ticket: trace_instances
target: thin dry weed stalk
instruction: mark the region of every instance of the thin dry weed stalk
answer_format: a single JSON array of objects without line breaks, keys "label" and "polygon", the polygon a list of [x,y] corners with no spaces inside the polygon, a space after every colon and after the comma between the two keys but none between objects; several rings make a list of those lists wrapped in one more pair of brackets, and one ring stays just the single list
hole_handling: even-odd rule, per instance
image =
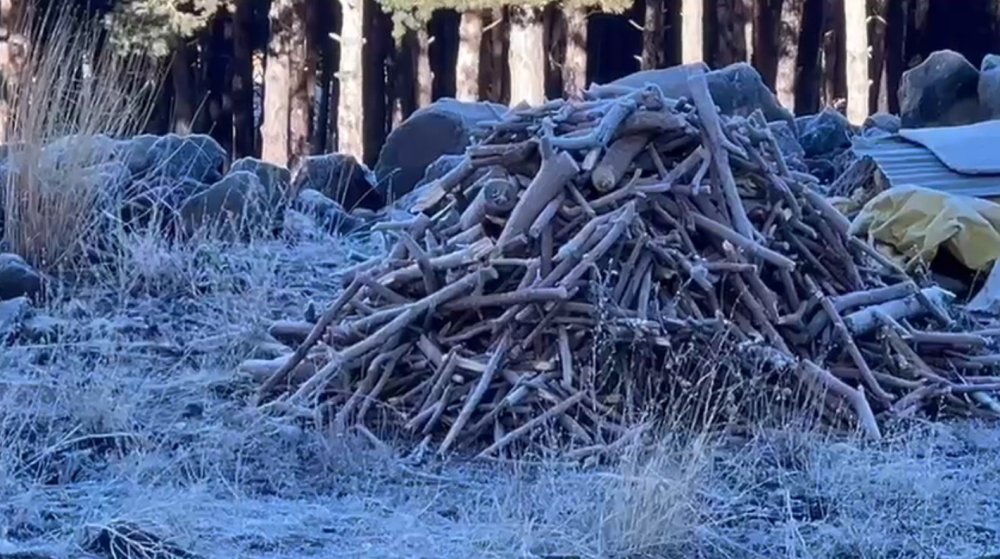
[{"label": "thin dry weed stalk", "polygon": [[147,120],[160,82],[153,62],[140,55],[118,53],[104,44],[98,24],[79,15],[67,2],[59,7],[36,18],[29,15],[21,24],[31,46],[23,73],[10,92],[11,115],[4,134],[17,150],[9,155],[7,176],[4,187],[4,237],[10,246],[32,264],[46,269],[80,266],[95,241],[103,218],[117,213],[116,198],[120,193],[111,192],[108,178],[99,169],[114,156],[114,139],[139,133]]}]

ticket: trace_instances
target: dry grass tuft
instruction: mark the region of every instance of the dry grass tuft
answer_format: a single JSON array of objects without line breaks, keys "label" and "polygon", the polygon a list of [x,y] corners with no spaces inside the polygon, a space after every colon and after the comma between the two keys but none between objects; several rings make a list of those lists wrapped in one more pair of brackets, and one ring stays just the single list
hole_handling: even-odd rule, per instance
[{"label": "dry grass tuft", "polygon": [[29,46],[22,74],[12,84],[9,101],[10,118],[4,132],[10,146],[18,146],[9,157],[4,192],[4,238],[12,249],[33,264],[45,269],[82,264],[102,223],[116,198],[101,167],[114,156],[115,138],[131,136],[141,130],[148,118],[159,82],[153,63],[140,55],[118,53],[104,43],[98,23],[79,16],[66,2],[62,6],[38,18],[27,17],[22,26]]}]

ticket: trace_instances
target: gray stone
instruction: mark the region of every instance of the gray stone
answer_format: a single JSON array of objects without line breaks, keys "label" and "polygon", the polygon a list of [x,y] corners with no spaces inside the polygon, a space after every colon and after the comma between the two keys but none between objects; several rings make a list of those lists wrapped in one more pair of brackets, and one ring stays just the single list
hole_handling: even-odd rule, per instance
[{"label": "gray stone", "polygon": [[287,168],[251,157],[244,157],[234,162],[229,169],[229,173],[234,173],[240,171],[246,171],[254,173],[258,178],[265,189],[276,200],[288,195],[291,182],[291,173]]},{"label": "gray stone", "polygon": [[663,69],[640,71],[614,81],[609,85],[621,85],[633,87],[642,87],[648,83],[652,83],[661,89],[665,96],[673,98],[690,97],[690,91],[687,80],[693,72],[706,72],[706,81],[713,100],[723,114],[747,117],[756,110],[760,109],[768,122],[783,120],[793,125],[793,115],[779,103],[775,95],[766,85],[757,70],[747,63],[736,63],[711,72],[705,63],[696,63]]},{"label": "gray stone", "polygon": [[0,257],[0,300],[5,300],[25,296],[33,298],[39,294],[42,288],[42,276],[36,271],[19,256],[11,253],[2,253]]},{"label": "gray stone", "polygon": [[301,158],[295,170],[292,187],[292,192],[301,192],[308,189],[314,190],[337,202],[346,208],[353,209],[357,207],[375,209],[382,207],[385,201],[375,187],[374,174],[365,166],[349,155],[334,153]]},{"label": "gray stone", "polygon": [[38,168],[48,170],[77,169],[107,163],[115,158],[118,148],[118,142],[110,137],[100,134],[93,135],[73,134],[56,139],[45,146],[39,154]]},{"label": "gray stone", "polygon": [[985,117],[989,119],[1000,119],[1000,55],[992,54],[987,54],[981,63],[979,80],[977,90],[977,96]]},{"label": "gray stone", "polygon": [[786,121],[774,121],[768,125],[782,153],[786,158],[790,157],[801,158],[805,152],[797,137],[797,132]]},{"label": "gray stone", "polygon": [[901,120],[898,116],[887,113],[880,112],[869,116],[864,122],[862,127],[863,131],[866,135],[870,135],[870,131],[875,130],[879,130],[891,134],[898,133],[901,127]]},{"label": "gray stone", "polygon": [[443,98],[415,112],[388,135],[373,171],[377,179],[376,189],[385,201],[391,202],[412,191],[430,165],[443,155],[463,154],[470,141],[471,134],[479,122],[501,118],[508,108],[496,104],[464,102],[449,98]]},{"label": "gray stone", "polygon": [[903,73],[898,92],[902,128],[911,128],[965,125],[983,120],[983,111],[978,99],[979,71],[960,54],[950,50],[935,51],[921,64]]},{"label": "gray stone", "polygon": [[188,238],[204,231],[225,240],[245,239],[267,227],[272,217],[264,187],[255,174],[248,171],[238,171],[227,176],[204,191],[188,199],[181,207],[179,213],[182,234]]},{"label": "gray stone", "polygon": [[316,220],[317,224],[327,232],[334,233],[348,234],[360,228],[364,224],[364,220],[356,217],[345,211],[343,207],[317,190],[305,189],[300,191],[293,204],[293,209]]},{"label": "gray stone", "polygon": [[142,134],[126,140],[122,140],[118,143],[117,154],[118,160],[125,164],[133,175],[140,175],[144,173],[149,169],[152,160],[151,155],[152,146],[160,139],[160,136],[149,134]]},{"label": "gray stone", "polygon": [[171,134],[158,138],[149,149],[145,175],[179,178],[189,178],[204,183],[210,184],[220,179],[228,161],[228,157],[224,149],[210,136],[199,134],[184,136]]},{"label": "gray stone", "polygon": [[820,157],[834,155],[850,147],[852,133],[850,123],[843,114],[828,108],[823,111],[804,124],[799,140],[806,157]]}]

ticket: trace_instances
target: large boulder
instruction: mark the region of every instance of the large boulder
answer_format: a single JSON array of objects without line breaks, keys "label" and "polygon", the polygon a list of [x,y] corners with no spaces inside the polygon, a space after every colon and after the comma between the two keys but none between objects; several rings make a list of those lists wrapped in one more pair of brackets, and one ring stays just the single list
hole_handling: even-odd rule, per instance
[{"label": "large boulder", "polygon": [[979,80],[977,90],[977,97],[984,113],[985,118],[992,119],[1000,119],[1000,55],[992,54],[987,54],[981,63]]},{"label": "large boulder", "polygon": [[792,114],[780,104],[773,92],[767,87],[757,70],[747,63],[737,63],[712,71],[703,63],[694,63],[662,69],[640,71],[611,82],[609,85],[641,88],[650,83],[656,86],[669,98],[691,97],[687,79],[694,72],[706,72],[706,82],[715,103],[723,114],[747,117],[757,109],[761,110],[767,121],[785,121],[794,126]]},{"label": "large boulder", "polygon": [[148,149],[145,176],[154,176],[171,177],[179,179],[187,178],[210,184],[220,179],[228,161],[228,156],[223,148],[210,136],[199,134],[184,136],[170,134],[158,138]]},{"label": "large boulder", "polygon": [[291,173],[287,168],[252,157],[244,157],[234,162],[229,168],[229,172],[247,171],[255,174],[261,182],[265,189],[275,197],[283,197],[288,195],[291,182]]},{"label": "large boulder", "polygon": [[131,173],[136,176],[144,174],[149,168],[152,162],[151,154],[152,148],[160,138],[160,136],[151,134],[143,134],[128,139],[119,141],[117,149],[117,158],[128,167]]},{"label": "large boulder", "polygon": [[978,99],[980,72],[960,54],[950,50],[935,51],[921,64],[903,73],[898,92],[902,128],[912,128],[965,125],[983,120],[983,111]]},{"label": "large boulder", "polygon": [[42,276],[36,271],[19,256],[11,253],[0,253],[0,300],[5,300],[23,296],[34,297],[38,295],[42,288]]},{"label": "large boulder", "polygon": [[38,168],[50,172],[62,170],[68,170],[72,171],[80,168],[103,164],[109,162],[117,156],[118,142],[110,137],[100,134],[91,135],[83,134],[74,134],[61,137],[47,144],[39,153]]},{"label": "large boulder", "polygon": [[377,209],[384,206],[385,200],[375,187],[375,178],[373,173],[351,155],[335,153],[303,157],[296,166],[291,192],[301,192],[308,189],[314,190],[352,210],[356,208]]},{"label": "large boulder", "polygon": [[833,109],[827,108],[804,123],[799,137],[799,141],[807,158],[830,156],[840,153],[851,146],[851,138],[853,134],[850,123],[844,115]]},{"label": "large boulder", "polygon": [[363,220],[346,212],[342,206],[319,191],[308,188],[299,192],[292,206],[294,210],[313,218],[320,227],[330,233],[348,234],[358,229],[364,224]]},{"label": "large boulder", "polygon": [[470,134],[479,122],[499,119],[508,109],[498,104],[464,102],[449,98],[443,98],[415,112],[390,133],[380,153],[374,171],[377,181],[376,189],[386,201],[391,202],[410,192],[424,175],[426,169],[442,155],[463,153],[470,142]]},{"label": "large boulder", "polygon": [[193,179],[154,176],[140,179],[130,184],[126,197],[123,201],[121,213],[123,222],[133,228],[145,228],[153,224],[161,230],[166,231],[179,213],[180,209],[189,199],[208,190],[209,186]]},{"label": "large boulder", "polygon": [[274,214],[268,206],[268,198],[264,187],[256,175],[248,171],[240,171],[230,174],[204,191],[188,199],[180,208],[179,215],[182,233],[188,238],[206,230],[211,235],[224,240],[232,241],[249,238],[255,233],[263,232],[267,226],[273,231],[274,227],[272,221]]}]

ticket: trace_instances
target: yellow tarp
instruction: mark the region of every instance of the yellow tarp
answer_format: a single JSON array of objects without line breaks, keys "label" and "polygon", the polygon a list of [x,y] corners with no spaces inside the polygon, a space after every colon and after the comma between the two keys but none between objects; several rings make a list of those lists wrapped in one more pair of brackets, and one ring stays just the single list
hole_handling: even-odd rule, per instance
[{"label": "yellow tarp", "polygon": [[914,186],[902,185],[883,191],[867,202],[850,226],[853,234],[865,236],[893,247],[911,261],[917,259],[929,263],[942,245],[963,264],[973,270],[986,269],[1000,256],[1000,205],[984,199],[955,195]]}]

